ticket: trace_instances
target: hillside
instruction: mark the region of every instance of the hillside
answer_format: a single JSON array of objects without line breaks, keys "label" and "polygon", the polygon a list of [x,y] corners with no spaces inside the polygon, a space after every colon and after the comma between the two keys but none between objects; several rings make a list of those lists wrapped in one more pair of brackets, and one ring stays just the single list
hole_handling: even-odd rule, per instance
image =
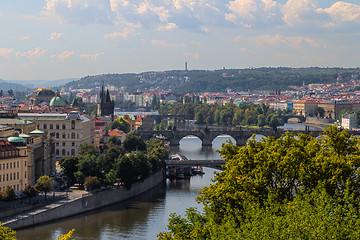
[{"label": "hillside", "polygon": [[235,91],[241,91],[267,89],[278,89],[285,90],[291,85],[300,87],[303,83],[307,84],[312,83],[332,83],[337,81],[339,74],[341,75],[338,81],[347,81],[360,75],[360,69],[328,68],[257,68],[255,69],[224,69],[212,71],[206,70],[197,70],[185,71],[177,70],[161,72],[146,72],[138,74],[131,73],[123,74],[107,74],[92,76],[86,76],[77,81],[68,82],[65,86],[73,89],[86,88],[93,88],[97,86],[101,86],[103,82],[123,89],[129,91],[156,89],[170,90],[174,92],[182,93],[191,92],[189,93],[200,92],[223,92],[230,88]]}]

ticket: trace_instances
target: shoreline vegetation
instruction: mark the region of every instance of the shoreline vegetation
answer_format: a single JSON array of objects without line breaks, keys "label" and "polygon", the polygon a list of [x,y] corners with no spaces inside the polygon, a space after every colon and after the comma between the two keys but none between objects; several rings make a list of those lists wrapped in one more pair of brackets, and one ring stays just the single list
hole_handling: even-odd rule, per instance
[{"label": "shoreline vegetation", "polygon": [[339,130],[334,125],[324,129],[323,135],[317,138],[304,134],[295,135],[288,132],[278,139],[271,137],[258,141],[249,140],[246,146],[239,147],[230,143],[224,144],[219,152],[226,163],[224,171],[217,173],[211,185],[203,189],[197,198],[198,202],[204,204],[202,213],[193,208],[187,209],[185,216],[171,214],[168,224],[167,230],[158,234],[159,239],[296,239],[360,239],[360,171],[360,160],[359,137],[350,136],[346,130]]}]

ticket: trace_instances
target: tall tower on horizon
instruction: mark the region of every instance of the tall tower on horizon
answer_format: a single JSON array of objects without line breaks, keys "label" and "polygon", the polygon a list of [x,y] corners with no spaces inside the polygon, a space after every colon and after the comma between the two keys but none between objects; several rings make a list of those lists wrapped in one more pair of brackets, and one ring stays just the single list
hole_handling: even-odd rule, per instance
[{"label": "tall tower on horizon", "polygon": [[188,71],[188,64],[189,63],[185,62],[185,71]]}]

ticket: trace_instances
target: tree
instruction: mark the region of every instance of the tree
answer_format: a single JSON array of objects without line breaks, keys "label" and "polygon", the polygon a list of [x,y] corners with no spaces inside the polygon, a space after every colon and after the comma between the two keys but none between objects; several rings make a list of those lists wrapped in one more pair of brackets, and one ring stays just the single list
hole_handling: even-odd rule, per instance
[{"label": "tree", "polygon": [[63,158],[59,161],[60,166],[62,169],[62,177],[66,179],[67,181],[67,185],[70,186],[77,182],[75,175],[75,174],[78,170],[78,169],[77,165],[79,161],[79,157],[77,156],[69,156],[71,157]]},{"label": "tree", "polygon": [[8,227],[4,227],[0,221],[0,239],[5,240],[16,240],[16,232],[12,230],[12,229]]},{"label": "tree", "polygon": [[85,178],[84,185],[88,190],[92,190],[96,189],[100,187],[100,182],[97,177],[89,176]]},{"label": "tree", "polygon": [[81,155],[86,154],[93,155],[97,155],[98,153],[98,151],[96,150],[94,145],[90,143],[86,142],[81,144],[80,145],[78,149],[78,154]]},{"label": "tree", "polygon": [[325,114],[325,112],[324,108],[320,107],[316,107],[314,110],[314,116],[318,117],[323,118]]},{"label": "tree", "polygon": [[47,193],[52,191],[54,190],[53,186],[53,182],[51,178],[49,176],[45,175],[43,176],[41,176],[37,181],[35,187],[39,192],[43,192],[45,195],[45,199]]},{"label": "tree", "polygon": [[13,188],[9,186],[8,186],[2,190],[1,193],[1,199],[5,201],[10,201],[15,200],[16,197],[15,192]]},{"label": "tree", "polygon": [[128,152],[136,151],[137,150],[142,151],[146,150],[146,145],[142,138],[134,133],[129,132],[131,133],[127,134],[123,142],[123,145],[124,149]]},{"label": "tree", "polygon": [[212,185],[203,189],[197,200],[204,204],[204,213],[200,213],[192,209],[188,210],[185,219],[173,214],[170,219],[168,228],[169,232],[159,233],[159,239],[321,239],[358,239],[360,235],[360,177],[359,173],[360,163],[360,150],[358,146],[360,139],[349,135],[346,131],[340,131],[335,127],[331,127],[324,130],[324,134],[319,139],[303,134],[295,135],[288,133],[276,140],[271,136],[259,142],[252,139],[243,147],[234,146],[231,142],[223,146],[219,153],[226,162],[224,171],[217,174]]},{"label": "tree", "polygon": [[117,163],[117,177],[119,177],[121,182],[122,182],[127,189],[130,189],[132,184],[136,179],[136,169],[130,157],[129,158],[129,154],[126,154],[119,159]]},{"label": "tree", "polygon": [[35,187],[29,184],[25,187],[24,194],[27,196],[31,198],[32,197],[34,197],[38,195],[38,192]]}]

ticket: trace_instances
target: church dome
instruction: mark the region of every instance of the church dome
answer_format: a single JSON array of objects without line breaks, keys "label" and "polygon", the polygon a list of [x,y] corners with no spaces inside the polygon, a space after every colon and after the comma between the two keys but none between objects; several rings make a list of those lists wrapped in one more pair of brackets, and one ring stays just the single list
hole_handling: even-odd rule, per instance
[{"label": "church dome", "polygon": [[26,144],[26,140],[25,142],[24,138],[20,137],[9,137],[8,140],[8,142],[16,146],[25,146]]},{"label": "church dome", "polygon": [[56,96],[52,98],[49,105],[51,107],[65,107],[67,104],[65,100],[65,99],[60,96]]}]

